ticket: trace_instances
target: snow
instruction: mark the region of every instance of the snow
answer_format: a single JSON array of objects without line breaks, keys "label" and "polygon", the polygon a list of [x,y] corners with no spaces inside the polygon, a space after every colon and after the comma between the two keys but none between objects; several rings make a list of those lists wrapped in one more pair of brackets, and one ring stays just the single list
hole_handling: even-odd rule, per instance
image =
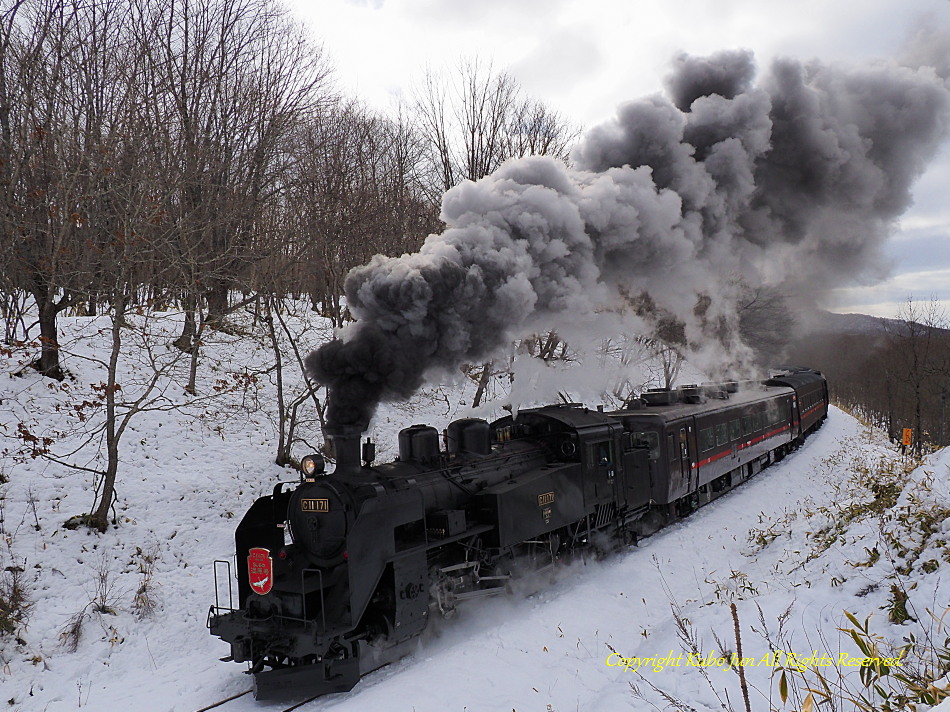
[{"label": "snow", "polygon": [[[736,669],[691,666],[677,625],[692,633],[703,656],[736,650],[730,603],[736,604],[744,656],[759,663],[745,665],[752,710],[800,708],[800,696],[782,704],[765,634],[785,653],[833,656],[836,664],[818,669],[830,675],[857,673],[838,664],[839,655],[861,656],[854,643],[837,629],[852,627],[843,612],[870,619],[871,632],[897,645],[910,631],[940,632],[926,611],[939,618],[948,603],[942,580],[947,563],[941,538],[950,539],[945,521],[922,536],[918,562],[934,560],[939,566],[930,574],[917,564],[905,580],[912,587],[908,608],[918,623],[891,624],[886,611],[894,571],[902,559],[884,546],[883,530],[900,526],[896,512],[950,506],[947,474],[950,456],[938,452],[908,476],[910,483],[892,511],[847,521],[841,518],[861,486],[851,473],[880,461],[900,461],[886,439],[834,408],[827,422],[802,448],[727,495],[619,555],[561,566],[553,580],[524,579],[512,597],[478,602],[425,636],[412,656],[364,678],[352,692],[321,698],[303,710],[483,711],[673,709],[663,693],[697,710],[744,709]],[[122,443],[117,526],[102,534],[63,528],[66,518],[89,510],[94,498],[90,473],[29,455],[17,457],[17,426],[56,438],[50,449],[61,460],[95,468],[102,446],[95,439],[74,453],[97,418],[95,407],[81,423],[71,406],[93,397],[91,385],[104,380],[100,360],[108,347],[108,319],[65,319],[66,363],[75,379],[53,384],[31,373],[12,376],[33,352],[15,348],[2,359],[0,430],[2,446],[2,568],[19,566],[32,603],[29,619],[14,638],[0,638],[0,696],[11,710],[135,709],[139,712],[191,711],[251,687],[239,664],[218,662],[229,649],[205,630],[207,611],[215,599],[213,561],[233,558],[233,528],[254,499],[295,474],[275,466],[274,393],[265,340],[212,332],[203,346],[198,397],[187,396],[170,380],[163,380],[166,399],[183,407],[145,412],[133,419]],[[385,407],[373,423],[381,461],[392,455],[397,430],[418,421],[442,425],[469,412],[470,382],[432,386],[411,403]],[[140,619],[133,603],[146,556],[154,557],[151,594],[158,606],[152,615]],[[131,393],[147,371],[142,350],[124,351],[120,378]],[[329,329],[298,314],[294,324],[306,349],[328,336]],[[608,659],[670,657],[671,664],[630,670],[608,663]],[[283,709],[287,704],[262,703],[245,696],[221,708],[230,711]],[[63,643],[61,632],[81,612],[85,620],[75,652]],[[208,398],[218,381],[245,384]],[[154,327],[174,335],[177,321],[171,316]],[[827,549],[817,543],[825,530],[840,534]],[[289,387],[299,387],[299,378],[288,355]],[[98,613],[91,602],[102,602],[113,612]],[[234,376],[258,374],[253,384]],[[875,562],[868,555],[875,546],[882,554]]]}]

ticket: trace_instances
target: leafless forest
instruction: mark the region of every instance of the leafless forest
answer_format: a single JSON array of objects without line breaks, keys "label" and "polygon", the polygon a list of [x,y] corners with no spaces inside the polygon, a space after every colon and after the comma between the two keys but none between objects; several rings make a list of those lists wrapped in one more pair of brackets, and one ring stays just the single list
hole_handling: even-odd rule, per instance
[{"label": "leafless forest", "polygon": [[896,319],[865,319],[859,328],[849,327],[845,320],[836,320],[796,340],[787,347],[790,360],[820,368],[827,375],[832,395],[842,406],[871,424],[885,430],[894,441],[901,442],[904,428],[913,429],[913,447],[919,451],[950,443],[950,423],[947,419],[950,393],[950,322],[937,301],[921,302],[909,298],[900,308]]},{"label": "leafless forest", "polygon": [[42,348],[37,370],[61,378],[56,324],[57,314],[122,313],[135,305],[178,306],[188,315],[176,345],[185,352],[194,349],[202,328],[217,326],[231,310],[281,294],[309,295],[314,306],[337,323],[346,318],[340,303],[344,274],[373,255],[412,252],[437,225],[441,192],[461,179],[481,177],[507,158],[536,152],[564,156],[576,132],[546,106],[526,97],[511,77],[475,60],[461,62],[453,75],[427,74],[412,100],[384,115],[335,90],[330,60],[279,5],[269,0],[20,0],[3,12],[0,45],[0,188],[3,202],[0,277],[7,341],[27,337],[26,301],[35,302]]}]

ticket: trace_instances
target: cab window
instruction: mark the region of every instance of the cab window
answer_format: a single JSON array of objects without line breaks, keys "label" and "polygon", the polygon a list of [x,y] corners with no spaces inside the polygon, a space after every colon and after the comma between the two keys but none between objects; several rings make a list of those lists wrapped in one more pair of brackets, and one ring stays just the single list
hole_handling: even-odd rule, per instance
[{"label": "cab window", "polygon": [[603,441],[598,443],[594,443],[587,446],[587,464],[589,468],[598,467],[608,467],[613,465],[612,441]]}]

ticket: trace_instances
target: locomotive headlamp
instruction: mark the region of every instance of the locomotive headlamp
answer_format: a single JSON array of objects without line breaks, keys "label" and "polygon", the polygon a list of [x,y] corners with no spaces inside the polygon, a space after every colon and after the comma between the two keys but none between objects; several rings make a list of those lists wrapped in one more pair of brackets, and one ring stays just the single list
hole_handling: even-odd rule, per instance
[{"label": "locomotive headlamp", "polygon": [[307,477],[314,477],[323,473],[325,469],[325,462],[323,457],[319,454],[314,454],[303,457],[300,464],[301,472]]}]

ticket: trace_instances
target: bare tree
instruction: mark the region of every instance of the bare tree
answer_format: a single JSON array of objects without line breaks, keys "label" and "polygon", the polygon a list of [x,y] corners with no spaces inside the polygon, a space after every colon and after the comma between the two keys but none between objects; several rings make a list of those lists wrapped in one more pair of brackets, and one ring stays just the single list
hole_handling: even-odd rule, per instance
[{"label": "bare tree", "polygon": [[396,255],[417,249],[423,237],[436,226],[435,213],[422,195],[417,172],[419,148],[417,139],[401,116],[395,120],[373,113],[356,101],[340,100],[298,127],[294,148],[294,167],[288,179],[287,225],[291,226],[294,255],[300,259],[313,304],[338,325],[346,319],[341,301],[344,278],[351,268],[364,263],[376,254]]},{"label": "bare tree", "polygon": [[521,97],[508,120],[508,130],[505,135],[506,143],[504,154],[510,157],[520,157],[530,155],[549,155],[567,161],[572,147],[580,135],[580,127],[571,124],[560,114],[540,101],[525,97]]},{"label": "bare tree", "polygon": [[167,245],[168,277],[184,294],[185,320],[177,346],[196,357],[202,324],[218,325],[233,305],[229,303],[229,291],[246,285],[256,261],[267,258],[271,251],[255,252],[270,242],[259,230],[274,224],[262,217],[282,195],[287,158],[286,139],[296,124],[316,108],[326,92],[329,70],[320,49],[310,44],[299,27],[272,0],[138,0],[140,33],[149,50],[148,76],[154,100],[148,108],[152,133],[166,163],[166,175],[179,187],[175,201],[169,207],[181,229]]},{"label": "bare tree", "polygon": [[79,234],[86,225],[86,203],[95,190],[95,177],[87,160],[96,153],[102,131],[100,107],[91,101],[108,68],[83,62],[88,56],[81,37],[84,31],[91,28],[94,42],[101,15],[112,16],[108,10],[98,14],[73,3],[62,3],[51,0],[34,0],[18,3],[4,15],[0,45],[1,81],[0,86],[0,159],[3,232],[10,237],[3,263],[8,292],[20,288],[30,293],[36,305],[40,330],[41,354],[33,366],[44,375],[62,380],[56,319],[86,289],[88,274],[77,267],[76,259],[82,254]]},{"label": "bare tree", "polygon": [[[292,452],[295,445],[302,443],[307,444],[309,453],[318,449],[315,445],[308,443],[300,433],[306,425],[310,425],[309,432],[323,432],[326,401],[318,384],[311,383],[305,374],[303,355],[299,344],[306,335],[307,328],[299,318],[295,319],[296,328],[292,327],[285,310],[292,314],[294,308],[299,306],[299,301],[288,304],[283,300],[271,296],[263,306],[267,334],[274,356],[274,366],[272,370],[277,393],[277,442],[275,464],[286,467],[294,462]],[[293,356],[294,370],[299,374],[304,374],[302,383],[296,388],[286,380],[285,354]]]},{"label": "bare tree", "polygon": [[556,112],[540,102],[526,97],[517,81],[508,72],[495,73],[491,65],[477,58],[460,61],[452,76],[441,75],[432,70],[426,72],[415,99],[416,117],[427,148],[428,186],[431,199],[438,203],[442,193],[465,179],[477,180],[494,171],[506,159],[530,155],[549,155],[566,160],[571,146],[580,132]]},{"label": "bare tree", "polygon": [[908,298],[898,310],[898,319],[893,322],[883,321],[886,337],[885,363],[886,367],[886,379],[895,381],[903,391],[901,400],[902,420],[915,430],[914,447],[919,453],[924,442],[932,440],[932,435],[927,427],[925,412],[936,410],[935,396],[940,392],[931,386],[941,379],[945,381],[948,375],[948,334],[940,332],[947,326],[947,317],[935,298],[925,305]]},{"label": "bare tree", "polygon": [[[37,206],[32,206],[32,224],[26,221],[17,264],[27,265],[29,284],[40,314],[41,333],[49,333],[44,324],[44,310],[54,311],[81,301],[108,305],[111,321],[109,358],[95,360],[105,369],[104,380],[93,388],[102,415],[89,433],[90,444],[102,442],[102,468],[90,468],[97,476],[96,501],[84,521],[104,531],[115,495],[121,437],[136,414],[155,406],[154,390],[167,375],[168,364],[161,364],[147,340],[135,352],[152,356],[149,362],[153,367],[140,390],[118,375],[129,311],[137,295],[137,285],[151,277],[152,251],[170,231],[165,209],[171,196],[162,194],[141,108],[149,97],[139,79],[144,57],[131,32],[130,6],[122,0],[98,0],[88,3],[38,3],[33,27],[48,27],[49,50],[61,66],[49,75],[46,87],[58,91],[57,104],[47,108],[51,130],[42,132],[37,150],[47,189],[39,204],[47,211],[46,220],[40,219]],[[37,168],[29,163],[23,173],[24,178]],[[48,101],[50,97],[38,96],[36,102]],[[58,291],[61,295],[53,302],[51,294]],[[44,338],[44,353],[51,337]]]},{"label": "bare tree", "polygon": [[777,289],[761,286],[754,288],[746,286],[740,293],[740,301],[737,307],[739,319],[739,334],[743,343],[753,349],[760,364],[767,366],[779,363],[784,355],[786,347],[795,328],[795,315],[789,307],[785,298]]}]

